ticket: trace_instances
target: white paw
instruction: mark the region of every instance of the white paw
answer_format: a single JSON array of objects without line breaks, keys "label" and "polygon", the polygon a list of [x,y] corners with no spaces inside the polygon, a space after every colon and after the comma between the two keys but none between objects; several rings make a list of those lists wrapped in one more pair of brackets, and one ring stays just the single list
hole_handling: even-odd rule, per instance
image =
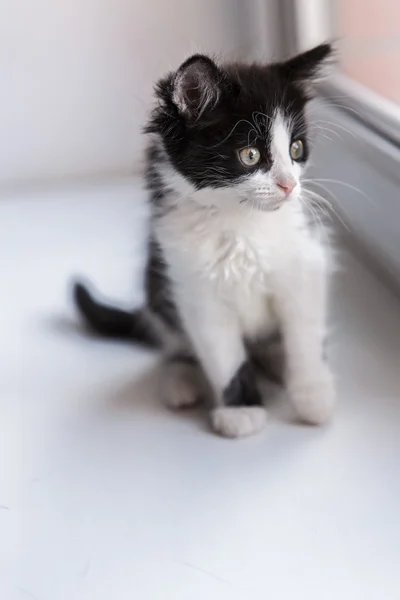
[{"label": "white paw", "polygon": [[256,433],[262,430],[265,426],[267,414],[265,408],[258,406],[250,407],[222,407],[214,409],[211,413],[211,421],[214,431],[225,437],[234,438],[248,436]]},{"label": "white paw", "polygon": [[311,379],[298,380],[289,384],[289,392],[298,416],[304,422],[314,425],[321,425],[328,421],[332,416],[335,404],[335,392],[333,378],[328,369],[324,367],[323,371]]},{"label": "white paw", "polygon": [[160,381],[160,394],[164,402],[168,407],[176,409],[188,407],[197,404],[203,399],[204,393],[204,387],[202,383],[202,378],[200,373],[198,367],[183,363],[176,362],[165,366]]}]

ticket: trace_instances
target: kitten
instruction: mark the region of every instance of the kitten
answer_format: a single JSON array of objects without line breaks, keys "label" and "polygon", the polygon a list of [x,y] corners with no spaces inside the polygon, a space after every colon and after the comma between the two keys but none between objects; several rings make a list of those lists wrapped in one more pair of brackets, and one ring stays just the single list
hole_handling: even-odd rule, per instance
[{"label": "kitten", "polygon": [[146,279],[146,306],[129,313],[98,303],[80,283],[75,286],[75,300],[82,314],[94,329],[107,336],[126,337],[165,350],[164,374],[161,389],[167,403],[175,408],[190,405],[206,397],[212,399],[211,422],[214,431],[228,437],[246,436],[262,430],[266,420],[266,412],[257,386],[253,359],[256,350],[264,349],[266,356],[278,333],[283,341],[286,385],[298,418],[312,424],[321,424],[331,416],[334,402],[334,388],[331,374],[323,359],[322,346],[325,334],[328,265],[327,252],[319,236],[310,230],[303,210],[301,194],[301,175],[309,156],[305,107],[311,96],[312,85],[321,74],[332,52],[330,44],[323,44],[286,62],[270,65],[218,64],[205,55],[194,55],[156,85],[157,104],[145,129],[150,139],[147,160],[147,181],[152,212]]}]

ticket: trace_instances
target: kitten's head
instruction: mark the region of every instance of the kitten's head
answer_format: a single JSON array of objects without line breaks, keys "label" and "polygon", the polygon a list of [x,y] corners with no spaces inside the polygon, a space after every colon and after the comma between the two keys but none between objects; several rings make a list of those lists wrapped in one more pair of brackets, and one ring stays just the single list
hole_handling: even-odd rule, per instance
[{"label": "kitten's head", "polygon": [[[156,92],[159,102],[146,129],[161,136],[165,150],[182,187],[199,191],[192,196],[202,202],[217,204],[238,203],[249,203],[261,210],[275,210],[299,193],[301,172],[309,156],[309,147],[304,110],[314,83],[320,76],[332,50],[330,44],[323,44],[288,61],[267,66],[235,64],[220,66],[207,56],[195,55],[184,62],[177,71],[169,75],[157,84]],[[219,191],[212,194],[200,193],[211,189]]]}]

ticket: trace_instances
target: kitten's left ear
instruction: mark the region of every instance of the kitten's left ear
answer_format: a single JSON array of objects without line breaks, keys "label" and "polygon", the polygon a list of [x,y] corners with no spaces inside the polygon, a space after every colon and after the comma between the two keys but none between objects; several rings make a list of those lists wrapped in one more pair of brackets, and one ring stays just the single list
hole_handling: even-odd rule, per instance
[{"label": "kitten's left ear", "polygon": [[296,83],[306,85],[316,83],[327,76],[328,67],[333,64],[334,52],[332,45],[328,43],[324,43],[296,56],[281,64],[280,68],[287,78]]},{"label": "kitten's left ear", "polygon": [[174,76],[172,100],[182,114],[189,119],[197,119],[207,110],[212,110],[219,101],[222,89],[221,84],[224,78],[223,74],[212,59],[204,55],[194,55],[185,61],[180,67]]}]

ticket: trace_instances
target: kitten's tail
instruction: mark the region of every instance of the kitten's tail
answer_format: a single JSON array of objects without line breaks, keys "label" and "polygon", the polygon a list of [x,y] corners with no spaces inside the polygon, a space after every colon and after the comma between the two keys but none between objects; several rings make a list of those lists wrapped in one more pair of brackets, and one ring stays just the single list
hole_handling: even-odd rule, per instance
[{"label": "kitten's tail", "polygon": [[131,340],[148,347],[153,348],[160,348],[163,344],[163,332],[155,316],[145,308],[130,312],[101,303],[95,299],[84,285],[80,283],[76,283],[73,288],[73,295],[74,301],[80,313],[91,329],[103,336],[110,338]]}]

